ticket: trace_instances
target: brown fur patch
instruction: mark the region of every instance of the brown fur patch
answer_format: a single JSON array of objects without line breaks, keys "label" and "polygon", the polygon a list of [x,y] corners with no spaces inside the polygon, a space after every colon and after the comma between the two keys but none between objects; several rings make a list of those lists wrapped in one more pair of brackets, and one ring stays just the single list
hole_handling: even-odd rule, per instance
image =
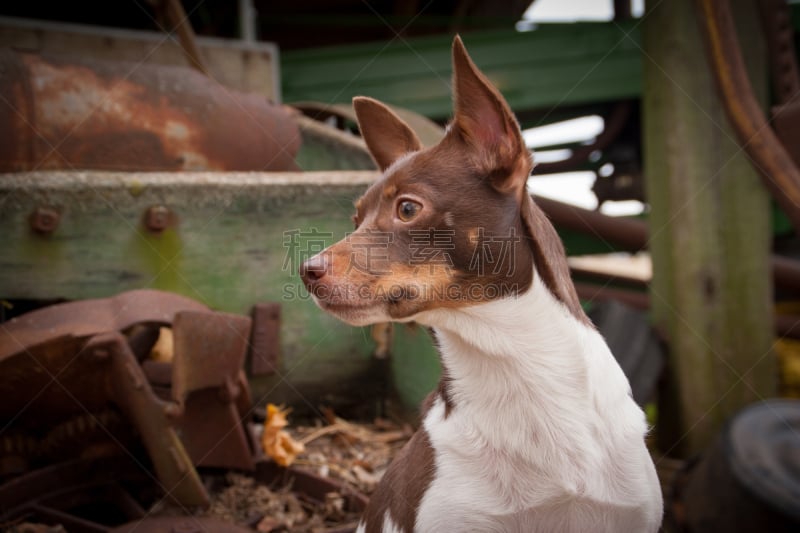
[{"label": "brown fur patch", "polygon": [[366,533],[381,533],[385,513],[388,511],[392,519],[402,531],[410,533],[414,530],[417,513],[423,496],[430,485],[435,474],[435,459],[429,436],[425,429],[421,427],[401,450],[390,465],[372,496],[364,515]]}]

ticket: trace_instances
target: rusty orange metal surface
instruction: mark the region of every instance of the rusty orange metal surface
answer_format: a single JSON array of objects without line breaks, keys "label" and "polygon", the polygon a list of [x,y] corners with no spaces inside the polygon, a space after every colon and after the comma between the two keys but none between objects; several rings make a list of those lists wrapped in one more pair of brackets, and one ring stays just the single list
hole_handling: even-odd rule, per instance
[{"label": "rusty orange metal surface", "polygon": [[66,59],[5,50],[0,52],[0,172],[46,169],[94,169],[151,171],[162,170],[298,170],[294,159],[300,144],[298,125],[287,111],[260,96],[229,89],[190,68],[73,58]]},{"label": "rusty orange metal surface", "polygon": [[[250,336],[251,318],[243,316],[213,312],[200,303],[178,295],[154,290],[135,290],[109,298],[63,303],[39,309],[0,324],[0,393],[4,399],[0,409],[0,419],[7,421],[1,435],[5,450],[0,455],[0,476],[26,471],[31,464],[41,464],[44,448],[51,460],[70,435],[53,434],[50,428],[73,424],[72,437],[80,438],[81,427],[98,420],[107,412],[120,413],[139,436],[160,481],[172,498],[185,505],[206,505],[209,499],[193,465],[253,470],[254,454],[246,424],[251,409],[249,388],[242,370]],[[141,361],[146,361],[161,326],[171,326],[175,338],[172,362],[163,362],[163,377],[147,371]],[[15,437],[33,439],[46,434],[41,451],[35,445],[14,451],[7,448]],[[120,440],[114,436],[111,440],[119,446]]]}]

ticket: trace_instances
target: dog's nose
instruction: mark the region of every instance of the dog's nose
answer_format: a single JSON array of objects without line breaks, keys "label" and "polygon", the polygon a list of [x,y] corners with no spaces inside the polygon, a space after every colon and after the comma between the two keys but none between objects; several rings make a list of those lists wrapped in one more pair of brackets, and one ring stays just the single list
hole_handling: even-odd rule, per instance
[{"label": "dog's nose", "polygon": [[311,286],[321,279],[327,274],[328,264],[327,254],[321,253],[308,259],[301,264],[299,269],[299,273],[304,282],[307,286]]}]

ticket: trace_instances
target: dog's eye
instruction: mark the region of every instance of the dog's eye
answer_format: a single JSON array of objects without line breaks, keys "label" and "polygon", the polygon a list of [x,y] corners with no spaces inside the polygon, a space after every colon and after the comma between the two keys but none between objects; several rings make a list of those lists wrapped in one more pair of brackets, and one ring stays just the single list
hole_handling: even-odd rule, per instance
[{"label": "dog's eye", "polygon": [[420,203],[410,200],[403,200],[398,204],[397,213],[398,218],[404,222],[407,222],[411,220],[418,214],[422,207]]}]

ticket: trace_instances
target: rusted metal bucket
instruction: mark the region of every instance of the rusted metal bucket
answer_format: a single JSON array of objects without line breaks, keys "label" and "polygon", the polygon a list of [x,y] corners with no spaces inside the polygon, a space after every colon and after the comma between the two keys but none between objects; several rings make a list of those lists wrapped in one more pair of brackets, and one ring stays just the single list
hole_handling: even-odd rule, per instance
[{"label": "rusted metal bucket", "polygon": [[295,157],[301,140],[296,122],[286,110],[269,102],[261,96],[229,89],[189,68],[133,63],[49,57],[0,49],[0,172],[41,169],[192,170],[296,170]]}]

